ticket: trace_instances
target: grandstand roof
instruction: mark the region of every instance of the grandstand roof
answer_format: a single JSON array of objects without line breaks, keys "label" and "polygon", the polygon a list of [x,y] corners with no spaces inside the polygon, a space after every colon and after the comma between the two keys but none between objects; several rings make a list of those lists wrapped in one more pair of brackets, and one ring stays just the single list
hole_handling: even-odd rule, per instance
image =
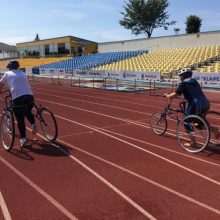
[{"label": "grandstand roof", "polygon": [[13,46],[3,43],[0,42],[0,52],[4,51],[5,52],[15,52],[16,51],[16,47],[14,46]]}]

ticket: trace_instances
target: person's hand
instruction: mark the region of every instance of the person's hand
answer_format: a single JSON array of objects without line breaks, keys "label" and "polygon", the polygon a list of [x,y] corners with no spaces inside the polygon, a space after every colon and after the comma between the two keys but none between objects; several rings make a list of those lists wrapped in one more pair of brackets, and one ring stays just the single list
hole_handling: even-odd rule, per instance
[{"label": "person's hand", "polygon": [[163,97],[167,97],[168,95],[168,93],[164,93],[163,96]]}]

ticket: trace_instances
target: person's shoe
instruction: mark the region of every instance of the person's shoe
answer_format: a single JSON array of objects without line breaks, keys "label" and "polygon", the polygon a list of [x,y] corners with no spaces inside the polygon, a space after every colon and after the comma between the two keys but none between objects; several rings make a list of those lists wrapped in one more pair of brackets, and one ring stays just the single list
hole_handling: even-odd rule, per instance
[{"label": "person's shoe", "polygon": [[197,145],[197,143],[195,142],[190,141],[192,142],[184,143],[185,148],[186,147],[196,147]]},{"label": "person's shoe", "polygon": [[184,143],[184,146],[187,147],[196,147],[197,145],[196,140],[194,134],[195,136],[194,132],[191,132],[190,135],[190,141],[186,143]]},{"label": "person's shoe", "polygon": [[36,135],[37,131],[37,126],[36,125],[32,125],[32,135]]},{"label": "person's shoe", "polygon": [[27,138],[23,138],[21,139],[20,140],[20,146],[23,147],[25,146],[28,140]]}]

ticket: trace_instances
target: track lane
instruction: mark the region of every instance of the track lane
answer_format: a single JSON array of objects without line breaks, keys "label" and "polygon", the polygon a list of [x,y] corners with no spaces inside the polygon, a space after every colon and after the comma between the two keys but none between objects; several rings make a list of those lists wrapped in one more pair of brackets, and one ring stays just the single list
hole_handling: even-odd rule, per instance
[{"label": "track lane", "polygon": [[[28,167],[25,166],[26,163],[18,159],[19,161],[14,160],[6,155],[4,157],[7,162],[16,166],[19,171],[25,174],[33,182],[41,187],[46,192],[66,207],[70,212],[74,212],[81,219],[87,219],[91,216],[98,219],[98,216],[112,215],[113,209],[116,217],[119,213],[124,220],[129,213],[140,218],[141,220],[141,213],[134,208],[122,198],[115,193],[111,188],[107,187],[98,179],[94,176],[90,174],[78,162],[71,160],[66,153],[66,155],[64,155],[70,159],[65,158],[64,160],[50,157],[45,152],[46,160],[39,157],[40,151],[42,155],[44,150],[36,149],[36,145],[32,145],[30,149],[29,153],[34,158],[34,162],[30,163]],[[57,148],[49,146],[52,147],[47,151],[57,151],[61,154],[64,153]],[[123,209],[130,210],[130,213],[122,212]],[[24,219],[17,213],[18,217],[17,219]],[[39,209],[40,213],[44,210]],[[35,172],[31,171],[35,168]],[[45,204],[42,201],[42,206]],[[99,195],[97,198],[97,192]],[[49,215],[53,217],[53,214]],[[28,216],[27,219],[31,219]]]},{"label": "track lane", "polygon": [[[56,217],[60,219],[77,219],[72,215],[60,204],[55,200],[49,197],[45,191],[39,187],[35,185],[35,187],[38,187],[37,190],[31,184],[27,184],[28,178],[19,171],[5,160],[2,156],[0,156],[1,178],[1,182],[0,186],[9,211],[12,219],[48,219],[52,216]],[[56,208],[53,203],[56,203],[59,207],[61,211]],[[10,175],[10,179],[6,178]],[[41,194],[38,192],[41,191]]]},{"label": "track lane", "polygon": [[[130,131],[126,130],[126,127],[128,126],[124,126],[122,125],[121,129],[128,132],[125,133],[128,134],[126,133],[130,134]],[[78,114],[76,117],[77,119],[81,119],[84,118],[84,114],[83,117],[81,114],[81,118]],[[86,135],[90,132],[89,131],[85,131],[84,130],[83,128],[81,132],[83,132],[81,133],[85,132]],[[75,137],[77,137],[77,138],[81,135],[79,131],[78,135],[75,135],[74,140],[75,142]],[[117,126],[118,129],[118,121],[117,123],[113,123],[114,126]],[[55,108],[54,110],[55,112],[58,111],[60,113],[59,109]],[[65,130],[65,125],[63,129],[66,131],[68,130],[66,128]],[[76,130],[78,131],[79,127],[77,126]],[[93,145],[94,146],[96,146],[95,141]],[[93,124],[94,122],[94,121],[90,119],[92,122]],[[91,135],[94,135],[94,133],[91,133]],[[85,140],[85,136],[83,135],[82,135],[84,138]],[[60,122],[63,123],[62,119]],[[135,117],[136,120],[136,116],[131,116],[134,117]],[[139,134],[139,129],[137,130],[138,132]],[[90,144],[89,142],[86,146]],[[74,134],[78,134],[76,133],[74,132]],[[111,175],[114,175],[114,171],[113,174]],[[133,126],[134,125],[130,126],[133,127]],[[103,170],[105,170],[104,167]],[[98,124],[99,127],[99,122]],[[97,124],[95,124],[96,125],[97,127]],[[73,140],[72,138],[72,140],[71,143]],[[101,167],[100,169],[102,170]],[[67,114],[69,114],[68,112]],[[123,114],[125,114],[124,112]],[[116,131],[118,131],[117,129]],[[129,116],[130,118],[130,115]],[[96,119],[97,121],[97,118]],[[115,130],[115,127],[114,128]],[[104,141],[103,142],[104,144]]]}]

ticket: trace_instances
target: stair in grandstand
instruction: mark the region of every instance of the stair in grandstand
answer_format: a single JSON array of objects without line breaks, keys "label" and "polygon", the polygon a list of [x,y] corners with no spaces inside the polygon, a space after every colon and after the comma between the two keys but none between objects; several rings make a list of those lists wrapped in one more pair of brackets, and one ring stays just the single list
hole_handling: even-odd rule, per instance
[{"label": "stair in grandstand", "polygon": [[[190,53],[191,57],[191,60],[185,60],[188,62],[182,63],[184,65],[179,66],[179,68],[171,70],[170,72],[162,74],[163,77],[165,78],[172,79],[170,78],[175,79],[175,77],[179,71],[181,69],[185,67],[191,67],[194,71],[199,72],[220,72],[220,67],[218,63],[219,63],[220,57],[220,46],[208,46],[204,47],[196,47],[191,50],[191,52],[194,51],[193,53]],[[199,53],[195,51],[200,51],[200,53]],[[201,53],[202,49],[204,51]]]},{"label": "stair in grandstand", "polygon": [[193,71],[198,72],[220,72],[220,57],[218,56],[213,56],[215,57],[210,57],[209,59],[202,61],[198,63],[194,63],[193,65],[183,66],[177,70],[167,73],[166,78],[172,79],[170,78],[176,79],[178,78],[177,73],[183,68],[188,67],[192,68]]}]

